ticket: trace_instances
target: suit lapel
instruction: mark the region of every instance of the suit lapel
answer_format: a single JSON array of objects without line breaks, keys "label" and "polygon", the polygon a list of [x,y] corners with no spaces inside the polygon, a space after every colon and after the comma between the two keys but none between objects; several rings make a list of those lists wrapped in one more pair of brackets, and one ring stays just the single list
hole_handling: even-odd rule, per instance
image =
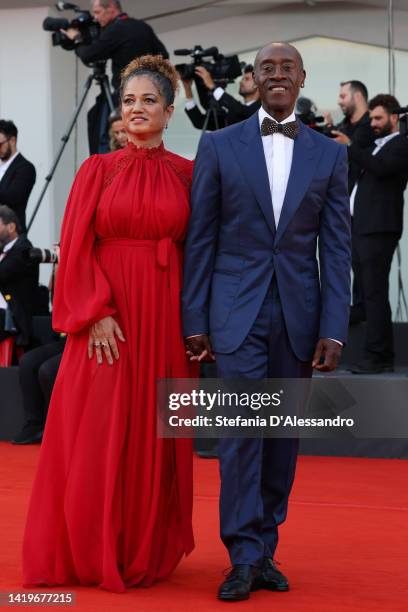
[{"label": "suit lapel", "polygon": [[277,244],[284,233],[291,219],[298,208],[305,194],[312,179],[319,157],[320,149],[315,146],[309,132],[309,129],[299,122],[300,128],[299,134],[294,143],[292,163],[286,192],[278,225],[275,237],[275,244]]},{"label": "suit lapel", "polygon": [[22,157],[20,153],[18,153],[16,157],[7,169],[2,178],[1,180],[2,182],[3,180],[5,185],[7,180],[8,179],[12,172],[15,167],[15,165],[19,163],[20,158]]},{"label": "suit lapel", "polygon": [[267,169],[259,126],[258,112],[242,123],[242,129],[239,141],[231,138],[231,143],[240,164],[242,172],[251,188],[260,207],[265,217],[267,223],[272,233],[275,234],[275,224]]}]

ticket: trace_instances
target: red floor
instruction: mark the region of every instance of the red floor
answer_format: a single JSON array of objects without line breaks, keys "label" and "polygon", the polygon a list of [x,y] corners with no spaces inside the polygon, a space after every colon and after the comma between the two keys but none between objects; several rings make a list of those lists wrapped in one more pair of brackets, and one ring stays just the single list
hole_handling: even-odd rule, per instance
[{"label": "red floor", "polygon": [[[281,542],[277,557],[293,588],[287,593],[255,592],[249,601],[235,604],[241,610],[296,612],[332,612],[337,611],[408,612],[408,461],[301,457],[287,521],[281,532]],[[76,588],[76,606],[68,609],[98,612],[121,610],[136,612],[176,612],[221,610],[233,604],[217,602],[215,598],[216,589],[229,562],[218,536],[218,474],[216,460],[195,460],[195,517],[196,550],[179,567],[171,579],[150,589],[138,589],[119,596],[96,589]],[[20,553],[21,537],[30,486],[39,447],[15,447],[7,443],[0,443],[0,593],[20,590]],[[34,609],[47,609],[40,605]]]}]

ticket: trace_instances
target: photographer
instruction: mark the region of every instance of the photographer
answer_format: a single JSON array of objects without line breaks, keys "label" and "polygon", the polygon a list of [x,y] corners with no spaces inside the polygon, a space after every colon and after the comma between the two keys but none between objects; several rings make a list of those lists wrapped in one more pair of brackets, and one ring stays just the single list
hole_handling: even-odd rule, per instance
[{"label": "photographer", "polygon": [[[236,123],[246,119],[260,108],[259,94],[253,78],[253,65],[247,65],[244,70],[239,86],[239,93],[245,101],[242,103],[226,92],[223,87],[217,86],[209,71],[203,66],[197,66],[195,70],[196,75],[202,80],[208,92],[218,104],[218,109],[225,114],[220,116],[224,119],[223,125],[217,127],[222,127]],[[192,80],[183,80],[183,84],[186,96],[186,101],[185,110],[190,119],[195,127],[202,129],[205,120],[205,116],[200,110],[194,100],[192,90]],[[211,116],[208,129],[213,130],[215,129],[214,121]]]},{"label": "photographer", "polygon": [[23,157],[17,150],[17,139],[18,131],[16,125],[11,121],[0,119],[0,204],[6,205],[13,209],[17,216],[21,227],[22,232],[26,232],[25,217],[25,213],[28,200],[36,179],[36,172],[33,164]]},{"label": "photographer", "polygon": [[[103,60],[112,59],[112,85],[114,90],[113,101],[116,107],[119,99],[120,73],[128,63],[136,57],[149,54],[159,54],[168,59],[167,50],[149,25],[143,21],[132,18],[122,11],[121,5],[118,0],[93,0],[92,5],[92,11],[95,21],[101,26],[101,32],[99,38],[90,44],[84,44],[80,31],[74,28],[70,28],[62,31],[68,38],[75,42],[75,52],[86,65]],[[107,152],[109,148],[109,143],[107,123],[110,110],[106,100],[97,100],[97,108],[89,117],[90,153]],[[95,134],[98,125],[100,127],[99,134]]]},{"label": "photographer", "polygon": [[353,273],[361,294],[359,302],[354,299],[351,314],[351,322],[367,321],[364,360],[352,368],[353,373],[370,374],[393,371],[393,337],[391,311],[388,293],[389,274],[394,252],[402,233],[403,221],[404,192],[408,178],[408,139],[399,133],[398,122],[399,116],[394,111],[400,106],[395,97],[387,94],[380,94],[371,100],[369,104],[371,126],[376,137],[374,145],[367,149],[353,142],[344,134],[338,137],[340,142],[349,146],[349,156],[351,161],[358,166],[360,173],[351,195],[350,200],[352,218]]},{"label": "photographer", "polygon": [[[19,381],[23,399],[24,419],[23,427],[13,440],[13,444],[26,445],[41,442],[47,416],[50,399],[66,342],[66,335],[56,335],[55,341],[44,344],[25,353],[19,363]],[[53,267],[49,288],[52,296],[58,264],[57,262]],[[55,254],[58,263],[60,250],[59,245],[54,245]]]},{"label": "photographer", "polygon": [[[12,335],[15,337],[16,345],[24,347],[29,345],[31,338],[33,297],[38,289],[39,266],[28,259],[27,252],[32,246],[30,242],[24,235],[20,235],[21,229],[19,220],[15,212],[7,206],[0,206],[0,342]],[[17,330],[13,331],[6,329],[6,311],[9,307],[11,312],[13,324]]]},{"label": "photographer", "polygon": [[[344,115],[344,119],[334,127],[332,116],[328,113],[324,113],[324,117],[326,122],[326,133],[341,143],[341,134],[345,134],[352,142],[363,148],[369,147],[373,144],[375,136],[370,123],[370,118],[368,108],[368,91],[365,85],[361,81],[355,80],[341,82],[338,103]],[[360,171],[358,166],[351,160],[349,160],[349,192],[350,194],[355,184]]]}]

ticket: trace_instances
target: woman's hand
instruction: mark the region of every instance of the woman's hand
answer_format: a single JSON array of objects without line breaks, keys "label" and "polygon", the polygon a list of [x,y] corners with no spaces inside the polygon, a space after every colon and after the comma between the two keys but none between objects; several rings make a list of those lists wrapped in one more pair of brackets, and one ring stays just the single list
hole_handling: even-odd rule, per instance
[{"label": "woman's hand", "polygon": [[109,316],[102,319],[93,325],[91,327],[89,331],[88,350],[88,358],[92,360],[94,349],[99,366],[103,361],[103,354],[104,354],[109,365],[113,365],[113,360],[112,353],[117,361],[119,358],[119,352],[116,340],[115,335],[124,343],[125,339],[119,326],[113,317]]}]

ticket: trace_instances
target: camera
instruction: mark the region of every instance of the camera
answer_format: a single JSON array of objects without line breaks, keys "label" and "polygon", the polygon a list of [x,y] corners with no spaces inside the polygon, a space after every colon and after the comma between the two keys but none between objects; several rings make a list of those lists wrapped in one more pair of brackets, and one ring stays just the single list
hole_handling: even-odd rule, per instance
[{"label": "camera", "polygon": [[66,50],[73,50],[76,46],[74,42],[65,36],[60,30],[66,30],[71,27],[79,30],[83,44],[90,44],[99,37],[100,31],[100,27],[98,23],[94,21],[92,14],[88,10],[83,10],[78,6],[74,4],[63,2],[58,2],[55,7],[60,11],[71,10],[77,13],[76,17],[70,21],[63,18],[59,18],[47,17],[43,22],[43,30],[53,32],[52,37],[53,46],[59,46]]},{"label": "camera", "polygon": [[402,107],[395,109],[395,113],[399,115],[399,130],[401,135],[407,137],[408,137],[408,106],[404,107]]},{"label": "camera", "polygon": [[43,249],[34,247],[29,249],[27,253],[29,258],[31,262],[36,263],[42,263],[57,264],[59,259],[57,252],[53,249]]},{"label": "camera", "polygon": [[182,80],[196,79],[195,69],[198,65],[205,67],[211,75],[214,81],[218,84],[224,84],[228,82],[232,82],[241,75],[242,71],[240,62],[237,55],[225,56],[219,52],[218,47],[211,47],[204,50],[201,45],[197,45],[192,49],[175,49],[173,54],[182,56],[189,55],[192,59],[191,63],[178,64],[175,66],[181,76]]},{"label": "camera", "polygon": [[299,97],[296,104],[296,113],[300,121],[301,121],[306,125],[318,131],[322,129],[316,124],[324,122],[324,117],[316,114],[317,109],[315,104],[311,99],[304,97]]}]

